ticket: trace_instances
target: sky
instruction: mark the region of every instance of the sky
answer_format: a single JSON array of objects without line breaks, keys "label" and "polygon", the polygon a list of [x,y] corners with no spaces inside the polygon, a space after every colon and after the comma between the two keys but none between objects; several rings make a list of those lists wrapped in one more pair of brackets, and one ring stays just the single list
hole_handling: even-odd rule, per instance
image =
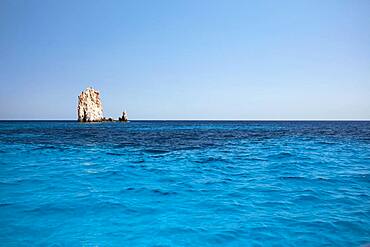
[{"label": "sky", "polygon": [[298,1],[196,0],[140,0],[136,1],[86,0],[0,0],[0,119],[76,119],[77,96],[89,85],[101,91],[105,117],[118,118],[123,110],[127,110],[130,119],[346,119],[370,119],[370,0],[302,0]]}]

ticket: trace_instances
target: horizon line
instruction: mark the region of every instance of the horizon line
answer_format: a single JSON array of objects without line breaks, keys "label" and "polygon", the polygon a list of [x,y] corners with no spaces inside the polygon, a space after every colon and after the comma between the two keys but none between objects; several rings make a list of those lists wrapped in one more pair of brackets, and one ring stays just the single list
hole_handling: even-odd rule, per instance
[{"label": "horizon line", "polygon": [[[128,121],[370,121],[370,119],[132,119]],[[74,119],[0,119],[0,121],[74,121],[78,122],[78,120]]]}]

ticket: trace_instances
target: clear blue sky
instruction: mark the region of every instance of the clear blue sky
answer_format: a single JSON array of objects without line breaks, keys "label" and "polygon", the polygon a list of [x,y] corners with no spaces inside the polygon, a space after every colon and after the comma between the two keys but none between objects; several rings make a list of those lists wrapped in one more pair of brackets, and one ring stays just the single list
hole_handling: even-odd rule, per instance
[{"label": "clear blue sky", "polygon": [[117,118],[123,109],[128,110],[130,119],[370,119],[370,0],[271,1],[195,0],[140,1],[54,0],[0,0],[0,119],[76,119],[77,94],[90,85],[101,91],[105,116]]}]

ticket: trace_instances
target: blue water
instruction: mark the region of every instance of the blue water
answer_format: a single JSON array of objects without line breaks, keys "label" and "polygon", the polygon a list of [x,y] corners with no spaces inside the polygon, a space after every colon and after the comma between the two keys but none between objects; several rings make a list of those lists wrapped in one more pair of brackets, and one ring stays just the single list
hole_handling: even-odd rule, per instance
[{"label": "blue water", "polygon": [[272,246],[362,246],[370,243],[370,122],[225,122],[203,121],[135,121],[127,123],[87,123],[67,122],[0,122],[0,246]]}]

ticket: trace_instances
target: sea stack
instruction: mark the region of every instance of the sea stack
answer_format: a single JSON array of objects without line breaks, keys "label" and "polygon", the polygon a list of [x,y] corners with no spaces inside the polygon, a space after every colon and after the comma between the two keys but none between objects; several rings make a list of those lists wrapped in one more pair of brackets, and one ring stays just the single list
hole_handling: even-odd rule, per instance
[{"label": "sea stack", "polygon": [[119,117],[119,121],[125,122],[129,121],[128,120],[127,112],[125,111],[122,112],[122,117]]},{"label": "sea stack", "polygon": [[104,121],[103,114],[103,108],[101,100],[99,91],[96,90],[91,87],[89,87],[82,92],[81,93],[78,97],[78,121],[83,122],[97,122]]}]

